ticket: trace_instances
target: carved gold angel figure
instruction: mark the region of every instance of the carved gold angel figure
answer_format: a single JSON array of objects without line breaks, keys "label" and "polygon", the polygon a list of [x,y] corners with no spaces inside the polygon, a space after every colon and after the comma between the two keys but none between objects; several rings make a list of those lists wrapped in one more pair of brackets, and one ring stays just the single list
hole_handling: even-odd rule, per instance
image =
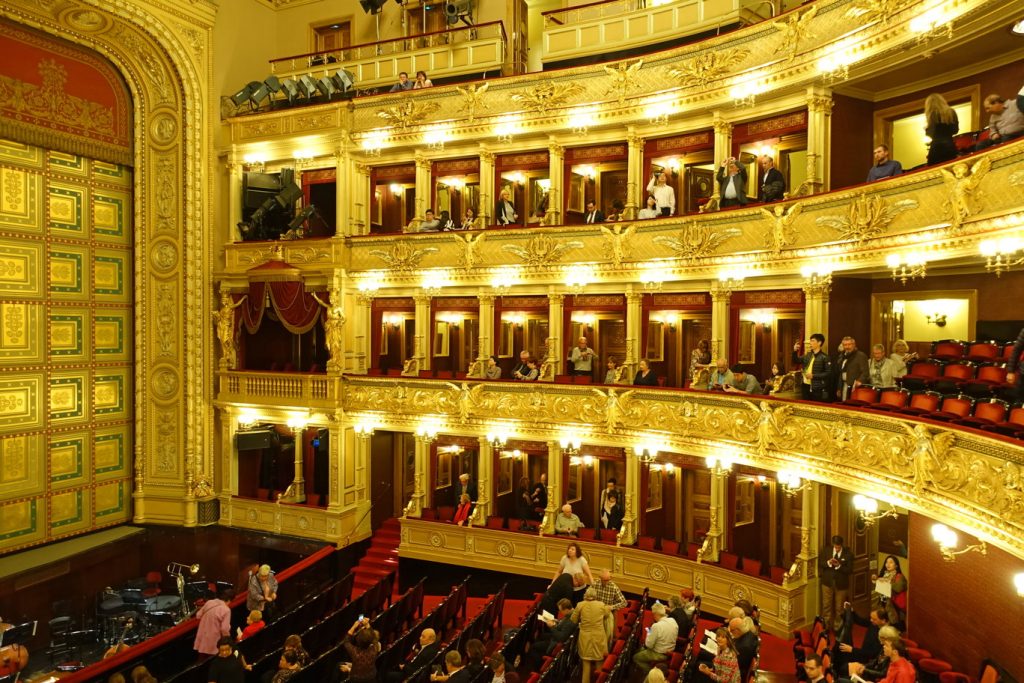
[{"label": "carved gold angel figure", "polygon": [[221,307],[212,313],[217,326],[217,333],[222,349],[221,366],[233,370],[237,364],[237,347],[235,341],[235,318],[234,309],[238,308],[246,299],[247,295],[243,296],[239,301],[232,303],[231,294],[224,289],[221,293]]},{"label": "carved gold angel figure", "polygon": [[963,223],[974,212],[974,203],[980,199],[982,193],[978,188],[991,167],[991,158],[987,155],[970,167],[966,162],[959,162],[953,165],[952,170],[945,168],[941,169],[943,179],[948,189],[948,199],[944,202],[943,207],[951,212],[950,221],[951,230],[957,231],[962,227]]},{"label": "carved gold angel figure", "polygon": [[783,425],[786,419],[792,413],[792,406],[786,403],[775,408],[768,402],[763,400],[757,405],[750,401],[745,401],[746,405],[756,414],[756,436],[759,453],[764,453],[775,438],[782,433]]},{"label": "carved gold angel figure", "polygon": [[609,77],[611,82],[606,92],[607,93],[617,92],[617,101],[621,106],[624,102],[627,91],[631,88],[638,73],[643,64],[643,60],[639,60],[631,65],[621,63],[615,68],[604,66],[604,70]]},{"label": "carved gold angel figure", "polygon": [[914,485],[919,491],[929,484],[940,483],[946,479],[944,465],[955,436],[952,432],[946,431],[934,434],[924,424],[918,424],[912,427],[905,424],[905,428],[914,441],[911,456],[915,480]]},{"label": "carved gold angel figure", "polygon": [[816,15],[818,6],[813,4],[808,10],[802,13],[798,12],[791,14],[787,20],[773,22],[772,26],[782,33],[781,39],[775,52],[788,51],[786,62],[792,61],[796,55],[801,41],[813,39],[815,35],[810,29],[810,24]]},{"label": "carved gold angel figure", "polygon": [[330,303],[321,300],[314,291],[311,296],[325,309],[325,319],[324,323],[325,335],[325,343],[329,353],[328,370],[334,371],[341,368],[341,361],[344,351],[344,334],[343,330],[346,319],[341,302],[341,295],[339,289],[332,289],[330,293]]},{"label": "carved gold angel figure", "polygon": [[629,241],[635,233],[637,228],[636,224],[629,225],[627,228],[620,224],[615,224],[611,226],[601,226],[601,230],[605,240],[605,253],[609,256],[616,267],[620,266],[624,260],[630,256]]},{"label": "carved gold angel figure", "polygon": [[781,250],[793,242],[795,238],[793,224],[802,211],[803,203],[795,203],[788,207],[781,205],[775,205],[772,209],[762,208],[760,210],[763,216],[771,222],[771,227],[765,235],[764,245],[777,256]]}]

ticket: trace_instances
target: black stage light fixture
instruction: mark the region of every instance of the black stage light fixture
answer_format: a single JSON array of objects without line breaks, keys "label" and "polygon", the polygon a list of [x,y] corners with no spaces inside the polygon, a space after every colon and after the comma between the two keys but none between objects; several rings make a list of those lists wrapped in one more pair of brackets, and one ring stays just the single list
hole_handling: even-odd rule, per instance
[{"label": "black stage light fixture", "polygon": [[471,0],[458,0],[450,1],[445,2],[444,8],[447,24],[452,25],[456,24],[460,19],[469,24],[468,17],[471,10]]},{"label": "black stage light fixture", "polygon": [[273,95],[281,91],[281,83],[277,76],[273,75],[269,75],[263,82],[267,87]]},{"label": "black stage light fixture", "polygon": [[350,72],[340,68],[331,78],[334,83],[336,90],[343,93],[347,92],[353,88],[355,83],[354,75]]},{"label": "black stage light fixture", "polygon": [[307,74],[302,76],[298,79],[298,83],[300,94],[307,98],[313,97],[317,91],[317,87],[315,79],[311,76]]},{"label": "black stage light fixture", "polygon": [[281,208],[286,209],[303,196],[302,190],[296,183],[292,182],[281,190],[274,198]]},{"label": "black stage light fixture", "polygon": [[292,103],[300,97],[300,90],[297,82],[293,79],[286,79],[280,83],[280,88],[284,93],[289,103]]},{"label": "black stage light fixture", "polygon": [[380,12],[388,0],[360,0],[360,4],[363,10],[368,14],[376,14]]},{"label": "black stage light fixture", "polygon": [[265,83],[259,83],[250,95],[249,100],[253,109],[258,109],[261,103],[270,97],[271,92],[269,86]]},{"label": "black stage light fixture", "polygon": [[331,78],[327,77],[323,77],[316,81],[316,88],[320,93],[329,99],[336,90],[335,86]]},{"label": "black stage light fixture", "polygon": [[253,92],[261,83],[254,81],[248,84],[233,94],[229,97],[230,101],[234,104],[236,108],[248,101]]}]

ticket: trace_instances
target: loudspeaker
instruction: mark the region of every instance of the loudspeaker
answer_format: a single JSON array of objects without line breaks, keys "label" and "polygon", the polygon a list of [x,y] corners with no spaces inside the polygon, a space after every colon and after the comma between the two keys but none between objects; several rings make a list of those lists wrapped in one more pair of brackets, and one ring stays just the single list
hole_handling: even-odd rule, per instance
[{"label": "loudspeaker", "polygon": [[239,451],[248,450],[260,450],[268,448],[272,445],[272,430],[264,429],[236,433],[236,446]]}]

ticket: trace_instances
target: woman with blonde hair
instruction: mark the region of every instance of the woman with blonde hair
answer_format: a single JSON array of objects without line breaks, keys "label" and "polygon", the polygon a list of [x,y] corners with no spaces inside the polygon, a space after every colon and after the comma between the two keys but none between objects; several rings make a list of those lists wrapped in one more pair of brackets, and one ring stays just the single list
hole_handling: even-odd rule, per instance
[{"label": "woman with blonde hair", "polygon": [[959,127],[957,115],[941,94],[935,93],[928,95],[924,103],[924,113],[926,121],[925,133],[930,138],[927,159],[929,165],[945,162],[956,158],[957,152],[953,137],[958,133]]},{"label": "woman with blonde hair", "polygon": [[917,353],[910,353],[909,346],[905,340],[897,339],[893,344],[890,357],[894,362],[896,366],[896,372],[894,372],[894,377],[899,378],[907,374],[909,362],[917,359]]}]

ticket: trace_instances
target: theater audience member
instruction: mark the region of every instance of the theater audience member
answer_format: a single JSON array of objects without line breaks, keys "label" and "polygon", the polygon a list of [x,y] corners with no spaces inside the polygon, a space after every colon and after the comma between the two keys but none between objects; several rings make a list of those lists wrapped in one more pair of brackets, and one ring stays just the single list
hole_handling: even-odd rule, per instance
[{"label": "theater audience member", "polygon": [[126,683],[126,679],[125,679],[124,675],[119,672],[117,672],[108,677],[107,683]]},{"label": "theater audience member", "polygon": [[599,509],[605,508],[607,500],[610,496],[614,495],[617,501],[622,501],[622,492],[617,486],[617,479],[614,477],[608,477],[605,488],[601,492],[599,499]]},{"label": "theater audience member", "polygon": [[909,347],[906,341],[899,339],[893,343],[892,352],[889,357],[893,361],[895,369],[894,377],[898,378],[906,375],[908,371],[908,364],[918,358],[917,354],[909,352]]},{"label": "theater audience member", "polygon": [[523,667],[525,671],[538,671],[544,656],[548,655],[558,644],[566,641],[577,632],[577,624],[572,620],[573,606],[570,599],[561,599],[558,603],[556,614],[558,618],[542,618],[543,623],[549,628],[537,635],[529,649],[523,657]]},{"label": "theater audience member", "polygon": [[533,510],[533,506],[530,493],[530,485],[528,477],[524,476],[519,481],[519,485],[516,494],[516,515],[519,520],[519,530],[521,531],[530,529],[529,521],[532,517]]},{"label": "theater audience member", "polygon": [[269,565],[263,563],[255,574],[250,575],[246,605],[247,609],[252,610],[257,609],[261,611],[266,621],[272,621],[272,611],[276,604],[278,583]]},{"label": "theater audience member", "polygon": [[481,640],[474,638],[466,641],[465,649],[464,668],[474,680],[479,673],[484,669],[485,664],[484,660],[486,656],[485,647]]},{"label": "theater audience member", "polygon": [[523,381],[536,381],[539,376],[539,370],[537,360],[531,357],[527,360],[525,369],[516,379]]},{"label": "theater audience member", "polygon": [[594,582],[590,569],[589,564],[579,544],[575,542],[568,543],[566,552],[560,560],[559,566],[553,577],[552,583],[562,575],[567,574],[573,576],[579,573],[585,574],[587,584],[593,584]]},{"label": "theater audience member", "polygon": [[902,571],[899,559],[893,555],[888,555],[884,561],[881,574],[877,576],[872,575],[872,581],[876,582],[881,581],[889,583],[890,596],[886,597],[877,593],[873,593],[872,598],[881,604],[886,613],[888,622],[899,628],[903,627],[906,615],[908,582]]},{"label": "theater audience member", "polygon": [[371,628],[369,620],[364,617],[358,620],[350,627],[342,644],[350,659],[350,664],[347,668],[349,674],[348,679],[349,683],[375,683],[378,679],[376,665],[377,657],[381,648],[378,635],[375,630]]},{"label": "theater audience member", "polygon": [[538,510],[537,519],[540,519],[543,515],[543,511],[547,508],[548,494],[546,484],[546,473],[542,473],[538,481],[533,487],[531,494],[531,498],[534,508]]},{"label": "theater audience member", "polygon": [[802,363],[802,399],[823,402],[830,402],[830,396],[829,387],[832,375],[832,361],[823,350],[825,339],[824,335],[820,333],[813,333],[809,339],[809,350],[802,358],[798,355],[800,347],[800,342],[795,343],[793,352],[794,362]]},{"label": "theater audience member", "polygon": [[420,70],[416,72],[416,79],[412,89],[420,89],[432,87],[433,85],[432,81],[427,76],[425,71]]},{"label": "theater audience member", "polygon": [[653,195],[647,195],[644,208],[640,209],[638,212],[637,218],[641,220],[655,219],[661,216],[661,212],[658,208],[657,201]]},{"label": "theater audience member", "polygon": [[[154,678],[145,665],[138,665],[132,669],[131,674],[132,683],[148,683],[148,681],[155,681],[155,676]],[[244,658],[240,658],[243,664],[244,669]],[[249,666],[246,670],[252,669]],[[218,649],[218,655],[219,653],[219,647]]]},{"label": "theater audience member", "polygon": [[782,200],[786,189],[785,184],[785,180],[781,172],[774,167],[774,161],[769,155],[763,155],[760,159],[759,187],[758,200],[761,202],[768,203]]},{"label": "theater audience member", "polygon": [[[885,347],[881,344],[874,344],[872,348],[871,357],[868,361],[868,379],[865,383],[877,388],[887,388],[895,386],[897,367],[893,360],[885,355]],[[855,381],[854,386],[860,386],[861,381]]]},{"label": "theater audience member", "polygon": [[292,651],[283,652],[278,664],[278,669],[272,679],[272,683],[284,683],[292,678],[301,669],[301,665],[298,654]]},{"label": "theater audience member", "polygon": [[1020,365],[1019,361],[1021,353],[1024,352],[1024,327],[1019,332],[1011,351],[1010,357],[1007,362],[1006,367],[1007,371],[1006,382],[1012,385],[1016,385],[1016,392],[1018,397],[1022,397],[1022,382],[1020,382]]},{"label": "theater audience member", "polygon": [[931,165],[951,160],[957,157],[957,150],[953,139],[959,129],[957,114],[940,94],[932,93],[924,101],[924,113],[926,121],[925,133],[930,139],[927,156],[927,164]]},{"label": "theater audience member", "polygon": [[497,356],[491,355],[487,361],[487,365],[484,371],[485,379],[490,380],[498,380],[501,378],[502,370],[498,363]]},{"label": "theater audience member", "polygon": [[735,648],[741,676],[745,677],[758,650],[759,640],[752,619],[748,616],[730,618],[727,627]]},{"label": "theater audience member", "polygon": [[[886,625],[879,628],[878,638],[880,642],[878,655],[872,660],[865,662],[848,662],[848,675],[857,675],[866,680],[877,681],[885,677],[888,671],[890,661],[881,645],[886,642],[894,642],[900,638],[899,630],[891,625]],[[842,677],[841,681],[849,681],[849,677]],[[842,669],[839,674],[842,675]]]},{"label": "theater audience member", "polygon": [[874,148],[874,163],[867,176],[867,182],[870,182],[903,174],[903,170],[900,162],[891,159],[889,147],[883,143]]},{"label": "theater audience member", "polygon": [[805,658],[803,666],[807,677],[807,683],[818,683],[825,679],[823,662],[820,656],[815,653],[811,653]]},{"label": "theater audience member", "polygon": [[907,654],[907,647],[900,638],[893,641],[885,640],[882,644],[883,653],[889,658],[889,667],[886,674],[878,683],[914,683],[917,679],[916,671]]},{"label": "theater audience member", "polygon": [[711,373],[707,387],[709,390],[716,389],[722,389],[726,386],[732,385],[734,377],[728,366],[728,362],[726,358],[719,358],[716,362],[716,367],[715,371]]},{"label": "theater audience member", "polygon": [[776,362],[772,364],[770,376],[765,381],[763,385],[763,394],[771,394],[773,390],[779,386],[782,379],[786,373],[783,363]]},{"label": "theater audience member", "polygon": [[417,231],[422,233],[425,232],[436,232],[441,230],[441,222],[435,217],[432,209],[427,209]]},{"label": "theater audience member", "polygon": [[641,673],[646,675],[654,664],[667,660],[675,647],[679,631],[677,622],[667,615],[666,607],[661,602],[656,602],[651,606],[651,611],[654,622],[649,628],[643,647],[634,654],[633,661]]},{"label": "theater audience member", "polygon": [[518,673],[507,669],[506,661],[501,653],[494,653],[490,658],[488,662],[488,666],[494,674],[491,683],[520,683],[520,679]]},{"label": "theater audience member", "polygon": [[497,225],[508,225],[517,224],[518,216],[515,210],[509,190],[507,188],[501,190],[495,213],[495,220]]},{"label": "theater audience member", "polygon": [[439,227],[440,231],[452,231],[456,229],[455,224],[447,210],[442,210],[438,218]]},{"label": "theater audience member", "polygon": [[385,673],[383,678],[386,683],[397,683],[419,671],[432,662],[439,652],[440,646],[436,639],[436,631],[431,628],[426,628],[421,633],[417,644],[411,652],[412,656],[408,661],[399,664],[397,668]]},{"label": "theater audience member", "polygon": [[615,384],[617,372],[617,366],[615,358],[609,355],[606,365],[606,372],[604,380],[604,384]]},{"label": "theater audience member", "polygon": [[593,350],[588,347],[588,340],[582,335],[578,340],[578,344],[572,348],[568,358],[572,366],[570,375],[588,376],[592,376],[593,361],[595,354]]},{"label": "theater audience member", "polygon": [[473,678],[464,666],[462,657],[458,651],[453,649],[447,652],[444,657],[444,673],[435,673],[430,676],[430,680],[436,683],[446,682],[455,683],[469,683]]},{"label": "theater audience member", "polygon": [[722,162],[717,174],[717,181],[719,185],[719,207],[724,208],[746,205],[748,201],[746,190],[747,178],[746,169],[733,157],[729,157]]},{"label": "theater audience member", "polygon": [[478,488],[475,482],[469,473],[463,473],[459,474],[459,483],[456,492],[460,497],[464,494],[468,496],[471,502],[475,504],[478,498]]},{"label": "theater audience member", "polygon": [[608,644],[611,632],[607,627],[607,618],[611,613],[609,607],[599,600],[595,589],[591,587],[586,590],[583,601],[578,604],[573,613],[572,618],[579,626],[579,636],[577,640],[577,652],[582,664],[582,674],[581,683],[591,683],[591,673],[596,665],[600,664],[608,654]]},{"label": "theater audience member", "polygon": [[600,518],[600,528],[619,531],[622,525],[624,513],[622,507],[618,502],[618,497],[617,493],[613,491],[607,497],[601,507]]},{"label": "theater audience member", "polygon": [[[882,649],[879,634],[881,628],[889,624],[888,617],[884,609],[875,609],[870,612],[867,618],[862,617],[852,610],[849,603],[845,603],[845,618],[853,623],[866,628],[859,647],[855,647],[849,642],[840,642],[837,646],[836,661],[839,672],[845,668],[840,665],[845,662],[869,662],[877,658]],[[852,628],[843,630],[851,636],[843,639],[847,641],[852,640]]]},{"label": "theater audience member", "polygon": [[638,364],[638,370],[634,377],[633,382],[634,385],[649,386],[659,386],[658,377],[650,367],[649,363],[646,359],[641,359]]},{"label": "theater audience member", "polygon": [[454,515],[453,520],[458,526],[466,526],[472,507],[472,502],[470,499],[468,494],[461,494],[459,504]]},{"label": "theater audience member", "polygon": [[674,188],[667,183],[667,174],[663,172],[653,172],[651,178],[645,190],[656,198],[657,206],[662,216],[671,216],[675,214],[676,201]]},{"label": "theater audience member", "polygon": [[[246,664],[241,656],[235,651],[233,642],[230,636],[223,636],[217,643],[217,656],[210,661],[205,680],[209,683],[245,683],[245,671],[251,670],[251,666]],[[133,683],[134,683],[134,670],[133,672]]]},{"label": "theater audience member", "polygon": [[604,222],[616,222],[622,220],[622,215],[624,208],[623,202],[619,199],[612,200],[612,203],[609,212]]},{"label": "theater audience member", "polygon": [[301,666],[307,666],[310,660],[310,657],[303,644],[300,635],[293,634],[286,637],[283,648],[286,652],[290,650],[296,652]]},{"label": "theater audience member", "polygon": [[989,134],[987,139],[979,141],[976,146],[977,150],[1014,139],[1024,134],[1024,115],[1018,107],[1016,99],[1003,99],[999,94],[991,94],[984,99],[984,108],[990,115],[988,127]]},{"label": "theater audience member", "polygon": [[407,72],[399,72],[399,80],[390,90],[391,93],[409,90],[413,88],[413,82],[409,80]]},{"label": "theater audience member", "polygon": [[736,655],[736,648],[727,628],[720,628],[715,631],[715,641],[718,645],[718,653],[715,657],[713,668],[702,662],[696,666],[702,673],[716,683],[740,683],[740,672],[739,661]]},{"label": "theater audience member", "polygon": [[596,593],[597,598],[610,609],[613,616],[616,611],[627,606],[627,602],[622,592],[613,580],[609,570],[604,569],[599,572],[598,579],[592,586]]},{"label": "theater audience member", "polygon": [[579,529],[583,526],[579,517],[573,513],[571,505],[567,504],[562,506],[561,511],[556,517],[554,524],[554,534],[568,535],[575,537],[578,533]]},{"label": "theater audience member", "polygon": [[857,348],[855,339],[847,335],[842,341],[841,347],[842,351],[838,356],[833,366],[835,375],[836,395],[837,400],[846,400],[853,388],[869,381],[867,356]]},{"label": "theater audience member", "polygon": [[605,214],[601,210],[596,208],[596,204],[592,199],[586,202],[586,210],[584,216],[584,224],[593,224],[605,222]]},{"label": "theater audience member", "polygon": [[223,588],[217,598],[210,599],[197,611],[196,616],[199,622],[194,642],[194,649],[201,654],[211,655],[219,654],[220,642],[226,636],[230,642],[231,623],[231,610],[227,603],[234,595],[233,587]]},{"label": "theater audience member", "polygon": [[732,382],[723,386],[724,390],[728,392],[751,394],[760,394],[762,390],[760,385],[755,377],[750,373],[745,371],[742,365],[736,364],[731,369],[733,377]]},{"label": "theater audience member", "polygon": [[652,668],[644,679],[643,683],[666,683],[666,678],[664,673],[659,668]]},{"label": "theater audience member", "polygon": [[238,641],[241,641],[251,636],[261,630],[265,627],[265,623],[263,620],[261,610],[251,610],[249,615],[247,618],[247,625],[244,629],[240,629]]},{"label": "theater audience member", "polygon": [[561,574],[551,583],[541,598],[540,608],[552,614],[557,614],[559,604],[563,599],[571,602],[575,589],[586,585],[586,576],[581,572],[574,575]]},{"label": "theater audience member", "polygon": [[512,375],[513,379],[519,380],[523,380],[528,369],[528,362],[531,356],[530,352],[526,350],[520,351],[520,360],[513,368]]},{"label": "theater audience member", "polygon": [[476,229],[476,222],[477,222],[474,210],[471,208],[467,208],[465,212],[463,221],[461,225],[461,230],[471,230]]},{"label": "theater audience member", "polygon": [[852,569],[853,556],[850,550],[844,546],[844,540],[842,536],[834,535],[831,540],[831,545],[826,547],[819,552],[818,563],[822,602],[821,615],[827,628],[831,629],[837,627],[837,617],[841,612],[846,601]]},{"label": "theater audience member", "polygon": [[704,339],[698,341],[697,346],[692,351],[688,370],[691,378],[697,370],[710,364],[711,360],[711,355],[709,349],[709,342]]},{"label": "theater audience member", "polygon": [[688,635],[693,625],[693,618],[696,611],[695,594],[693,590],[689,588],[683,588],[678,596],[672,595],[669,600],[669,615],[676,621],[680,636]]}]

